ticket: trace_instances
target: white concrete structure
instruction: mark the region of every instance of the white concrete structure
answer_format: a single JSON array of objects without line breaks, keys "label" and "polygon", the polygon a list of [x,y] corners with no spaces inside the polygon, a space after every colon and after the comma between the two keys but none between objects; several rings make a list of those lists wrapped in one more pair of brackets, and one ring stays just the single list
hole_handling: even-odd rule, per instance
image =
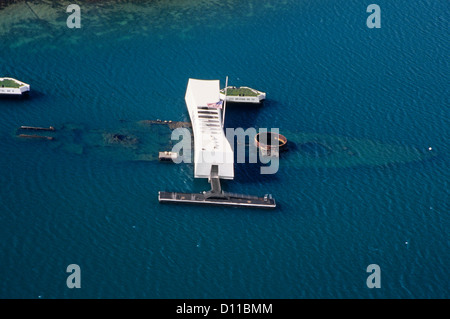
[{"label": "white concrete structure", "polygon": [[266,93],[261,91],[256,90],[249,87],[244,86],[240,87],[231,86],[227,87],[228,94],[231,90],[236,89],[245,89],[249,90],[255,94],[257,96],[249,95],[235,95],[227,94],[225,97],[225,89],[220,90],[220,98],[221,100],[225,100],[229,102],[240,103],[260,103],[264,100],[266,99]]},{"label": "white concrete structure", "polygon": [[224,133],[222,123],[221,108],[213,107],[214,103],[220,102],[220,84],[219,80],[207,80],[189,79],[186,92],[185,99],[191,120],[194,137],[194,178],[211,178],[212,166],[217,164],[218,170],[218,177],[222,179],[234,179],[234,158],[233,151]]},{"label": "white concrete structure", "polygon": [[[12,78],[7,77],[3,77],[5,78],[0,77],[0,95],[21,95],[26,93],[30,91],[30,85]],[[13,81],[19,85],[19,88],[9,87],[8,86],[3,84],[3,80],[8,80]]]}]

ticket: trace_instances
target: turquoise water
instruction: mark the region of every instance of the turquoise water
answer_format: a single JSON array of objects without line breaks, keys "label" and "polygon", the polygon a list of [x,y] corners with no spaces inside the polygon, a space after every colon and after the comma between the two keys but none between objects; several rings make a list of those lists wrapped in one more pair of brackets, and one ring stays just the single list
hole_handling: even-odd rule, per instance
[{"label": "turquoise water", "polygon": [[[0,99],[1,188],[0,193],[0,298],[449,298],[449,224],[448,160],[449,156],[448,43],[448,1],[376,1],[382,11],[382,29],[366,28],[366,3],[354,0],[324,1],[227,1],[216,2],[148,1],[137,4],[82,4],[82,29],[67,29],[65,7],[55,8],[35,2],[15,5],[0,11],[0,75],[11,76],[31,84],[32,92],[27,100]],[[142,153],[156,152],[170,137],[170,132],[148,131],[161,143],[139,150],[104,146],[101,134],[127,129],[146,135],[138,121],[152,119],[189,121],[184,99],[188,78],[221,79],[223,86],[226,75],[231,85],[247,85],[266,92],[269,99],[259,108],[228,107],[226,119],[228,127],[276,127],[292,142],[304,138],[359,147],[361,161],[328,160],[312,156],[303,162],[298,149],[289,150],[275,175],[259,176],[259,165],[236,165],[236,180],[224,182],[223,187],[232,192],[259,195],[272,192],[279,206],[273,211],[235,208],[159,205],[157,197],[158,190],[199,192],[209,188],[207,180],[194,180],[192,164],[171,165],[137,160]],[[56,126],[55,141],[22,140],[16,137],[19,125]],[[81,267],[81,289],[66,288],[66,266],[75,263]],[[381,269],[381,289],[369,289],[366,284],[368,264],[378,264]],[[390,152],[378,162],[372,159],[390,148],[392,144],[409,155],[403,157]]]}]

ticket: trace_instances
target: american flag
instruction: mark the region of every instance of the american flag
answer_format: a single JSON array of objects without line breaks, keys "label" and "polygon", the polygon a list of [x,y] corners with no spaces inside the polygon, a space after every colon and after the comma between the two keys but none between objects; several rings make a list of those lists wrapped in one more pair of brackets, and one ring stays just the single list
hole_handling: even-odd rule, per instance
[{"label": "american flag", "polygon": [[210,107],[218,108],[222,109],[222,107],[223,101],[221,100],[215,103],[207,103],[207,106]]}]

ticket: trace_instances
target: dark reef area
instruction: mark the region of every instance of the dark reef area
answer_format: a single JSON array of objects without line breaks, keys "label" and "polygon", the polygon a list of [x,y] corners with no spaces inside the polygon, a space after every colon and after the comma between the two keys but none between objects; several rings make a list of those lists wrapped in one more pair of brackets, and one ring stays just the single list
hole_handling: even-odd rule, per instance
[{"label": "dark reef area", "polygon": [[[57,0],[0,0],[0,10],[4,9],[5,8],[9,5],[16,3],[26,2],[31,3],[46,3],[55,7],[61,5],[61,1]],[[91,3],[102,2],[102,0],[77,0],[77,3]],[[129,3],[140,2],[137,0],[116,0],[113,2],[122,3]]]}]

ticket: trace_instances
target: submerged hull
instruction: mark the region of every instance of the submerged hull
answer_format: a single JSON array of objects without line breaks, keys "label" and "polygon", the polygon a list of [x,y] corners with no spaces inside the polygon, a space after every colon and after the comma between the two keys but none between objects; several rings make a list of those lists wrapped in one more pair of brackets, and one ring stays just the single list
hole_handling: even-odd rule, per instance
[{"label": "submerged hull", "polygon": [[[280,131],[287,139],[287,152],[280,152],[280,169],[292,167],[299,168],[315,167],[332,168],[344,168],[362,166],[380,166],[398,163],[405,163],[424,160],[437,156],[438,152],[434,150],[421,149],[411,146],[384,142],[368,139],[362,139],[350,137],[288,131]],[[159,161],[158,155],[160,151],[171,151],[175,142],[171,140],[172,129],[176,127],[183,127],[188,128],[189,124],[185,122],[173,122],[141,121],[139,122],[127,122],[113,130],[87,129],[82,125],[76,124],[67,124],[55,127],[55,131],[45,133],[54,137],[50,147],[72,153],[80,154],[90,154],[121,161]],[[251,144],[247,152],[259,152],[255,145]],[[250,141],[254,140],[254,136],[250,136]],[[16,136],[21,132],[17,131]]]},{"label": "submerged hull", "polygon": [[415,147],[401,144],[367,139],[311,133],[293,132],[284,132],[288,140],[287,146],[289,151],[280,154],[280,163],[284,166],[336,168],[344,168],[360,166],[381,166],[398,163],[404,163],[418,161],[430,158],[437,155],[436,152],[431,152],[426,149],[419,149]]}]

